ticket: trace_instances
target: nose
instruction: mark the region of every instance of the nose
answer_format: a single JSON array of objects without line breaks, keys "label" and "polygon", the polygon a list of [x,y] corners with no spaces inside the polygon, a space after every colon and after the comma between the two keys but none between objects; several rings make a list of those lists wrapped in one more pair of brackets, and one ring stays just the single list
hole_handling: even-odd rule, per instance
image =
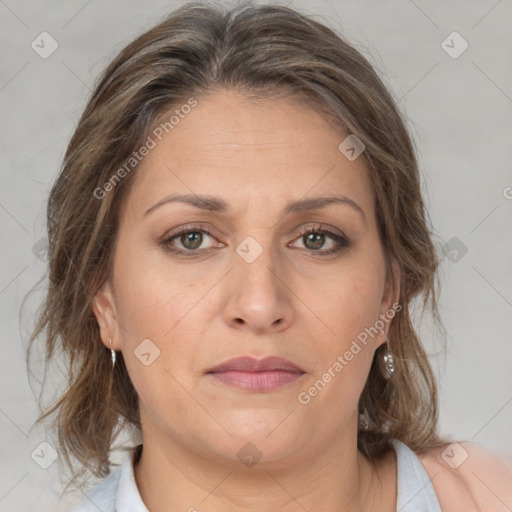
[{"label": "nose", "polygon": [[233,255],[234,268],[228,275],[229,298],[226,302],[223,314],[225,322],[231,327],[241,330],[246,330],[259,334],[279,332],[288,328],[292,323],[295,312],[292,302],[294,295],[287,281],[283,267],[278,265],[277,257],[272,250],[265,247],[255,260],[246,259],[238,254]]}]

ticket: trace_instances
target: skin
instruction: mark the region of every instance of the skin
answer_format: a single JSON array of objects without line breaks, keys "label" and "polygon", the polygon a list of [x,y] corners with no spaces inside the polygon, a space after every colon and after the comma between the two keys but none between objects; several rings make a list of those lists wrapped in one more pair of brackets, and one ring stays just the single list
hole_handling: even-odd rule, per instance
[{"label": "skin", "polygon": [[[349,348],[357,335],[375,323],[398,299],[385,270],[384,254],[378,235],[373,196],[363,157],[350,162],[337,148],[346,135],[309,106],[292,98],[254,100],[233,91],[218,91],[198,98],[198,104],[145,158],[121,210],[112,281],[107,281],[94,298],[93,307],[105,346],[122,352],[131,379],[139,396],[144,447],[140,461],[135,466],[135,478],[143,500],[151,512],[175,510],[221,511],[316,510],[320,502],[324,511],[396,510],[396,459],[393,451],[374,467],[357,449],[358,400],[365,383],[375,350],[385,341],[389,323],[305,406],[298,402],[297,395],[306,390]],[[256,393],[229,387],[204,372],[229,358],[244,355],[260,358],[272,354],[290,360],[306,372],[298,380],[271,391]],[[145,211],[170,194],[211,195],[227,202],[229,213],[205,211],[180,202],[165,203],[145,215]],[[281,215],[281,209],[290,201],[331,195],[344,196],[358,204],[363,213],[348,204],[332,204],[316,210]],[[194,254],[185,256],[166,251],[161,242],[181,226],[192,226],[189,232],[197,232],[197,223],[213,232],[194,243],[178,237],[166,245]],[[321,255],[338,244],[329,236],[313,243],[300,233],[304,227],[320,227],[346,236],[351,244],[334,254]],[[250,235],[262,247],[262,253],[250,264],[236,253],[236,247]],[[151,339],[161,355],[146,367],[133,353],[143,339]],[[255,466],[245,467],[236,454],[248,441],[255,445],[262,457]]]}]

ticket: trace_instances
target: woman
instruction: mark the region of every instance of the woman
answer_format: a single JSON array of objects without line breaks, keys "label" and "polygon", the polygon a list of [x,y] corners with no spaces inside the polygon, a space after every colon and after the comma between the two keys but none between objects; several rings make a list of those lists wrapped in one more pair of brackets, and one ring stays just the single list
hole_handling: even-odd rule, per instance
[{"label": "woman", "polygon": [[[50,288],[34,337],[45,332],[49,361],[60,347],[69,358],[70,386],[41,419],[55,412],[63,457],[72,466],[71,457],[100,478],[110,475],[81,501],[74,511],[262,510],[391,511],[400,510],[511,510],[512,471],[510,463],[469,443],[450,443],[437,436],[437,395],[432,370],[409,316],[411,301],[421,297],[437,317],[435,287],[437,260],[429,234],[413,146],[395,103],[367,61],[356,50],[323,25],[286,7],[244,5],[230,10],[203,4],[188,4],[124,48],[104,72],[72,138],[48,204]],[[110,473],[110,451],[123,427],[133,428],[134,442],[121,467]]]}]

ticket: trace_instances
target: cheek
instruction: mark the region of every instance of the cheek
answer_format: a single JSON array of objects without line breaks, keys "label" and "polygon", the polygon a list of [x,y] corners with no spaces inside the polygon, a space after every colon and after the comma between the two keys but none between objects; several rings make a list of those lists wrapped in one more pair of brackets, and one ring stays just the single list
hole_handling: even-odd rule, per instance
[{"label": "cheek", "polygon": [[131,249],[120,255],[116,262],[115,274],[116,290],[116,305],[120,322],[124,322],[127,331],[137,337],[154,337],[159,340],[164,337],[180,319],[185,316],[193,300],[194,293],[198,293],[188,278],[182,273],[174,272],[164,260],[154,257],[156,249],[148,250],[137,246],[135,242],[126,241],[123,246]]},{"label": "cheek", "polygon": [[190,287],[190,294],[180,292],[180,283],[175,279],[156,279],[150,274],[134,273],[133,280],[129,286],[123,287],[122,296],[118,308],[123,325],[120,330],[123,355],[130,379],[140,399],[140,407],[144,408],[146,416],[150,416],[153,422],[164,426],[169,416],[182,418],[184,422],[191,413],[192,401],[185,389],[190,389],[194,375],[194,367],[201,338],[196,326],[187,321],[187,314],[196,301],[192,295],[196,292],[196,288]]},{"label": "cheek", "polygon": [[349,410],[355,408],[364,385],[374,356],[376,341],[380,339],[380,329],[375,327],[379,319],[382,293],[383,271],[378,260],[371,258],[364,259],[360,257],[352,260],[337,271],[311,299],[311,306],[319,318],[311,320],[321,327],[323,333],[318,343],[311,347],[311,359],[316,361],[312,377],[303,389],[306,393],[304,400],[310,399],[315,415],[326,415],[325,404],[341,404]]},{"label": "cheek", "polygon": [[199,308],[198,301],[205,292],[195,283],[191,283],[181,274],[172,273],[166,268],[156,265],[149,265],[144,262],[144,252],[139,258],[133,250],[129,257],[120,258],[116,261],[115,278],[116,302],[119,330],[119,336],[126,365],[132,381],[138,393],[150,402],[154,400],[152,389],[169,389],[174,386],[173,376],[183,383],[187,381],[198,346],[196,340],[200,339],[197,325],[188,321],[191,311]]},{"label": "cheek", "polygon": [[325,282],[321,292],[316,294],[315,299],[319,315],[336,335],[342,345],[357,337],[359,333],[374,325],[379,316],[381,306],[383,275],[381,268],[372,261],[365,261],[361,259],[350,265],[346,265]]}]

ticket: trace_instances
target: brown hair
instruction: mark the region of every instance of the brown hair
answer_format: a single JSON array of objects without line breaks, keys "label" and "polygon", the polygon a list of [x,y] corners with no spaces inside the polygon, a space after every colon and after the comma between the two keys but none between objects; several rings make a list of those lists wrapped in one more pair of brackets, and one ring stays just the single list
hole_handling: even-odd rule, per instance
[{"label": "brown hair", "polygon": [[[367,427],[358,429],[358,448],[374,462],[389,449],[389,438],[397,438],[418,453],[441,443],[437,435],[437,392],[432,370],[413,326],[409,311],[412,299],[421,296],[439,322],[435,292],[437,259],[427,224],[416,157],[410,137],[397,105],[367,60],[357,50],[324,25],[287,7],[243,4],[229,10],[218,5],[190,3],[170,14],[165,20],[126,46],[102,73],[68,146],[61,170],[50,193],[47,210],[49,273],[49,288],[28,347],[27,362],[34,339],[44,333],[46,348],[45,364],[60,355],[66,357],[68,386],[55,403],[40,415],[37,422],[54,413],[61,453],[76,477],[87,469],[100,478],[110,472],[110,455],[113,443],[125,426],[140,432],[139,401],[120,352],[113,372],[109,352],[102,343],[90,302],[102,283],[110,277],[120,203],[133,180],[136,165],[112,186],[105,186],[143,143],[160,120],[174,108],[215,89],[232,88],[258,96],[286,90],[313,103],[347,132],[358,137],[365,146],[364,154],[376,202],[377,221],[389,271],[395,261],[400,271],[400,302],[402,306],[390,325],[389,341],[397,367],[392,379],[386,382],[378,368],[383,346],[378,349],[359,403]],[[82,471],[74,473],[69,456],[74,456],[82,464]]]}]

